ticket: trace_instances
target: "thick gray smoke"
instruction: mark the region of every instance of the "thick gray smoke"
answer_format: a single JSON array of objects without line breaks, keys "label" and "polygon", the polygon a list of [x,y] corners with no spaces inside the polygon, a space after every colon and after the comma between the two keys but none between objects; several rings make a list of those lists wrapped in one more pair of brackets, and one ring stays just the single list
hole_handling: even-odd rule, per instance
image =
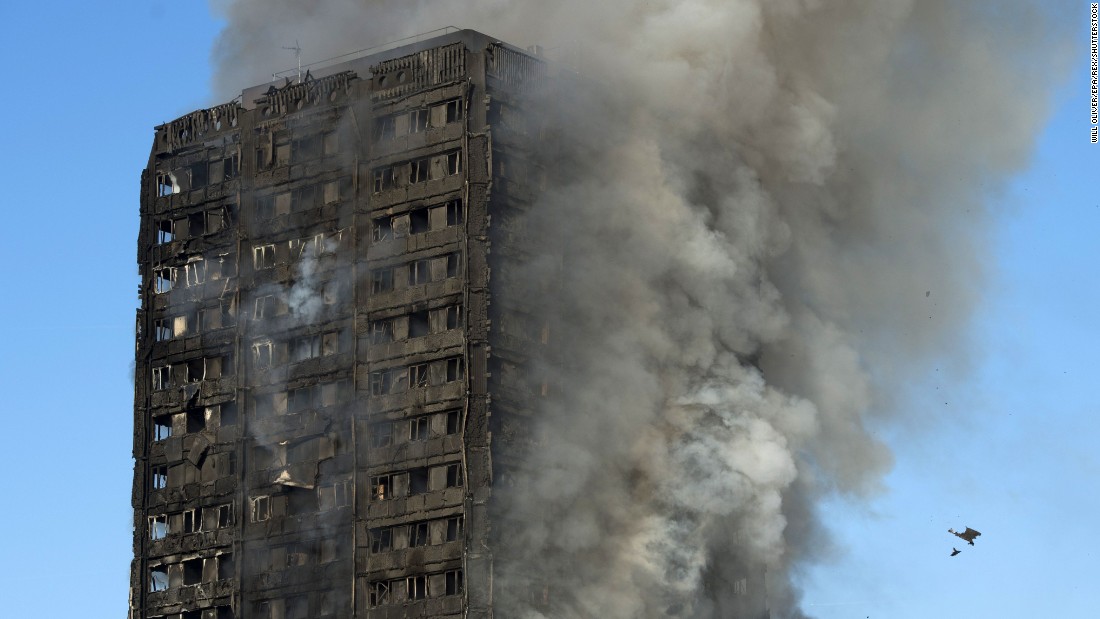
[{"label": "thick gray smoke", "polygon": [[[552,583],[552,617],[735,617],[765,571],[772,617],[798,617],[796,567],[822,554],[827,544],[813,506],[827,492],[862,498],[878,490],[892,455],[868,428],[901,409],[891,396],[933,358],[965,359],[962,331],[981,292],[990,190],[1024,162],[1045,113],[1045,94],[1064,66],[1064,54],[1039,3],[916,0],[575,0],[357,1],[240,0],[219,5],[229,22],[218,44],[216,87],[226,100],[294,60],[272,61],[281,46],[299,39],[308,62],[449,24],[474,28],[518,45],[543,44],[561,64],[579,69],[587,90],[548,107],[556,132],[543,145],[551,180],[529,226],[567,248],[566,260],[517,265],[535,279],[559,282],[547,305],[555,314],[553,377],[561,391],[531,457],[539,472],[516,482],[518,500],[505,508],[526,526],[515,534],[516,574],[538,565]],[[496,585],[504,617],[541,617],[539,613],[505,581]]]}]

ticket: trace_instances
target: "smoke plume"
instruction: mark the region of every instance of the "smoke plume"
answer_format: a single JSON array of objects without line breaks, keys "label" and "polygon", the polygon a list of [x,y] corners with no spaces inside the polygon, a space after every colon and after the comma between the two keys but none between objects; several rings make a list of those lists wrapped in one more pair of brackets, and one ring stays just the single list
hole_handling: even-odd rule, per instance
[{"label": "smoke plume", "polygon": [[[518,279],[555,282],[554,290],[542,290],[555,342],[543,368],[558,388],[528,459],[535,464],[501,508],[516,526],[495,593],[503,617],[731,617],[765,584],[772,617],[799,617],[796,567],[820,557],[828,543],[813,507],[827,493],[863,498],[879,490],[892,454],[870,429],[901,410],[893,396],[933,358],[964,359],[963,330],[982,291],[990,190],[1023,164],[1045,115],[1046,93],[1063,68],[1064,52],[1040,3],[930,0],[576,0],[352,1],[237,0],[215,3],[229,21],[216,47],[216,88],[224,99],[292,64],[292,57],[273,61],[280,46],[299,39],[307,62],[447,25],[474,28],[517,45],[542,44],[557,64],[577,72],[584,87],[559,89],[542,111],[552,127],[539,155],[550,176],[528,227],[557,248],[511,269]],[[550,582],[552,611],[539,610],[507,580],[536,566]]]}]

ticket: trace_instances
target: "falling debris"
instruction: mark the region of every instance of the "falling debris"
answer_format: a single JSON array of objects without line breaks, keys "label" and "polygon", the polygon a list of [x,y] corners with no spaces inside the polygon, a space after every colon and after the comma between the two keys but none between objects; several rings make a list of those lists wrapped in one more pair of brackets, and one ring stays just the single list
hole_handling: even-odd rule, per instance
[{"label": "falling debris", "polygon": [[958,537],[967,541],[970,545],[974,546],[974,539],[982,535],[979,531],[966,527],[965,532],[957,532],[953,529],[949,529],[948,531]]},{"label": "falling debris", "polygon": [[961,551],[955,548],[953,548],[950,556],[954,557],[955,556],[961,553]]}]

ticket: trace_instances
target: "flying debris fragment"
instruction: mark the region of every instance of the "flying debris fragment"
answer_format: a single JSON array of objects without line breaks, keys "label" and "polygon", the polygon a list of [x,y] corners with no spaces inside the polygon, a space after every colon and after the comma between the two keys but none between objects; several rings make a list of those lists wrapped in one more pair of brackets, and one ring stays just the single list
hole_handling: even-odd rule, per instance
[{"label": "flying debris fragment", "polygon": [[953,548],[953,550],[950,556],[956,556],[956,555],[961,553],[961,551],[955,548]]},{"label": "flying debris fragment", "polygon": [[982,535],[979,531],[966,527],[965,532],[957,532],[953,529],[949,529],[949,532],[966,541],[973,546],[974,544],[974,539]]}]

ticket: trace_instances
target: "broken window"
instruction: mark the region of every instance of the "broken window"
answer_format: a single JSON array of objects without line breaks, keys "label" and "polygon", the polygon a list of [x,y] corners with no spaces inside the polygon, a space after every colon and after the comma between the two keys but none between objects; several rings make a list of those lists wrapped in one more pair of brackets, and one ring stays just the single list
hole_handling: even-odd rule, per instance
[{"label": "broken window", "polygon": [[160,197],[167,196],[179,192],[179,187],[175,185],[172,176],[169,174],[157,174],[157,195]]},{"label": "broken window", "polygon": [[183,561],[183,585],[186,586],[196,585],[202,582],[203,568],[203,559],[196,558]]},{"label": "broken window", "polygon": [[173,335],[173,329],[172,327],[173,319],[169,318],[162,318],[154,320],[154,341],[160,342],[172,339]]},{"label": "broken window", "polygon": [[255,368],[260,369],[267,369],[271,367],[273,363],[273,343],[269,340],[263,340],[252,344],[253,362]]},{"label": "broken window", "polygon": [[444,595],[460,595],[464,593],[463,570],[451,570],[446,572],[445,573],[445,590]]},{"label": "broken window", "polygon": [[417,234],[426,232],[430,229],[429,218],[429,209],[423,208],[410,211],[409,218],[410,218],[409,229],[409,234]]},{"label": "broken window", "polygon": [[393,318],[388,318],[371,322],[370,326],[371,340],[371,344],[380,344],[394,341]]},{"label": "broken window", "polygon": [[274,295],[266,295],[255,298],[254,306],[253,319],[266,319],[274,316],[276,312],[276,300]]},{"label": "broken window", "polygon": [[162,415],[153,418],[153,441],[160,441],[169,438],[172,434],[172,415]]},{"label": "broken window", "polygon": [[408,600],[420,600],[428,598],[428,580],[426,575],[418,575],[416,576],[410,576],[406,578],[407,596]]},{"label": "broken window", "polygon": [[388,527],[384,528],[372,529],[369,532],[372,553],[386,552],[392,549],[392,529]]},{"label": "broken window", "polygon": [[378,193],[393,188],[396,184],[395,174],[393,166],[385,166],[374,170],[373,175],[373,192]]},{"label": "broken window", "polygon": [[452,252],[446,256],[446,278],[453,278],[458,277],[461,259],[461,252]]},{"label": "broken window", "polygon": [[269,520],[271,516],[270,501],[270,496],[264,495],[250,498],[250,517],[252,522],[260,522]]},{"label": "broken window", "polygon": [[294,362],[298,362],[320,356],[320,338],[315,335],[296,337],[292,342],[291,348],[292,352],[292,358]]},{"label": "broken window", "polygon": [[172,366],[170,365],[161,366],[152,368],[152,374],[153,390],[162,390],[170,388],[172,385]]},{"label": "broken window", "polygon": [[463,110],[461,103],[462,103],[461,99],[453,99],[445,102],[446,110],[446,122],[449,123],[456,122],[462,119]]},{"label": "broken window", "polygon": [[408,543],[409,547],[415,547],[428,545],[430,541],[428,522],[420,522],[408,525]]},{"label": "broken window", "polygon": [[376,242],[390,239],[393,235],[392,218],[388,217],[383,217],[372,220],[372,240]]},{"label": "broken window", "polygon": [[444,320],[445,330],[461,329],[464,325],[463,321],[462,304],[457,304],[445,307],[443,310],[444,316]]},{"label": "broken window", "polygon": [[202,432],[205,429],[207,417],[211,409],[209,407],[205,409],[199,408],[191,408],[186,411],[186,433],[192,433]]},{"label": "broken window", "polygon": [[190,174],[190,185],[192,189],[194,189],[208,185],[208,163],[204,161],[192,165],[189,170]]},{"label": "broken window", "polygon": [[431,159],[427,158],[412,161],[408,164],[410,172],[409,183],[418,183],[427,181],[430,175]]},{"label": "broken window", "polygon": [[408,284],[409,286],[427,283],[431,281],[431,263],[430,259],[422,259],[409,263],[408,274]]},{"label": "broken window", "polygon": [[156,222],[156,244],[165,244],[175,240],[174,229],[174,222],[169,219]]},{"label": "broken window", "polygon": [[337,180],[325,183],[322,188],[323,200],[324,204],[333,204],[339,202],[341,198],[341,182]]},{"label": "broken window", "polygon": [[464,516],[457,516],[446,519],[446,524],[445,541],[449,542],[461,540],[463,536],[464,520]]},{"label": "broken window", "polygon": [[464,359],[461,357],[454,357],[446,360],[446,382],[452,382],[464,379]]},{"label": "broken window", "polygon": [[368,597],[368,602],[369,606],[374,607],[390,604],[390,587],[388,581],[375,581],[368,583],[367,587]]},{"label": "broken window", "polygon": [[324,282],[322,289],[322,295],[323,303],[327,305],[332,305],[336,303],[339,295],[339,282],[335,281]]},{"label": "broken window", "polygon": [[463,476],[461,464],[451,464],[445,466],[445,487],[461,487],[463,484]]},{"label": "broken window", "polygon": [[167,591],[169,582],[168,577],[168,565],[150,566],[149,577],[150,592],[158,592]]},{"label": "broken window", "polygon": [[300,412],[311,408],[313,403],[313,386],[299,388],[288,390],[288,411],[293,412]]},{"label": "broken window", "polygon": [[188,287],[194,286],[204,283],[206,276],[206,260],[199,259],[190,262],[184,266],[185,278],[185,285]]},{"label": "broken window", "polygon": [[370,427],[370,437],[372,447],[377,448],[385,447],[393,444],[393,423],[389,421],[375,424]]},{"label": "broken window", "polygon": [[276,132],[274,139],[274,165],[279,166],[287,165],[290,163],[291,147],[289,135],[286,131]]},{"label": "broken window", "polygon": [[337,354],[339,351],[340,333],[335,331],[321,334],[321,356],[328,356]]},{"label": "broken window", "polygon": [[424,468],[411,469],[408,473],[408,484],[410,494],[423,494],[428,492],[430,487],[429,482],[430,477],[428,468]]},{"label": "broken window", "polygon": [[414,364],[409,366],[409,375],[410,387],[413,388],[427,387],[429,384],[429,366],[426,362],[419,364]]},{"label": "broken window", "polygon": [[273,267],[275,263],[275,248],[274,244],[267,244],[265,245],[257,246],[253,248],[254,269],[259,270]]},{"label": "broken window", "polygon": [[376,120],[375,129],[377,139],[381,141],[394,139],[396,136],[396,124],[394,116],[390,115],[379,118]]},{"label": "broken window", "polygon": [[156,490],[167,488],[168,476],[168,469],[167,465],[152,465],[150,469],[151,489]]},{"label": "broken window", "polygon": [[430,332],[430,315],[428,311],[420,311],[409,314],[408,319],[408,337],[413,338],[427,336]]},{"label": "broken window", "polygon": [[175,277],[175,269],[170,267],[167,267],[154,270],[154,291],[159,294],[171,291]]},{"label": "broken window", "polygon": [[261,220],[266,220],[274,218],[274,195],[265,195],[255,197],[254,212],[256,219]]},{"label": "broken window", "polygon": [[321,153],[321,137],[318,133],[294,140],[292,147],[292,157],[294,162],[301,162],[318,158]]},{"label": "broken window", "polygon": [[391,266],[386,268],[371,270],[371,293],[381,293],[388,292],[393,290],[393,276],[394,270]]},{"label": "broken window", "polygon": [[430,433],[430,416],[421,416],[409,420],[409,441],[419,441],[428,440]]},{"label": "broken window", "polygon": [[429,112],[427,108],[421,108],[409,112],[409,117],[408,121],[409,125],[409,133],[412,134],[423,132],[427,129],[428,125]]},{"label": "broken window", "polygon": [[167,514],[161,514],[148,517],[148,527],[151,540],[158,540],[163,539],[169,534],[169,523]]}]

